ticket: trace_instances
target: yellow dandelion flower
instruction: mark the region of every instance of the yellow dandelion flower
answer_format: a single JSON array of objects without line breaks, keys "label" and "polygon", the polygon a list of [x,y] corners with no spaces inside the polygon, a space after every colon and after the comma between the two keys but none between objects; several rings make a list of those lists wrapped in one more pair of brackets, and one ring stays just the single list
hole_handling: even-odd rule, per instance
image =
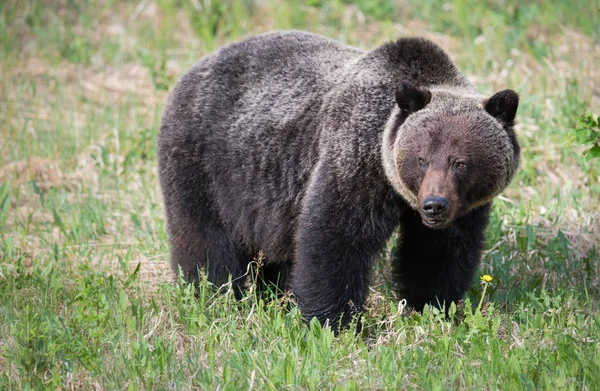
[{"label": "yellow dandelion flower", "polygon": [[488,283],[492,281],[493,279],[493,277],[489,275],[486,274],[486,275],[481,276],[481,280],[484,282]]}]

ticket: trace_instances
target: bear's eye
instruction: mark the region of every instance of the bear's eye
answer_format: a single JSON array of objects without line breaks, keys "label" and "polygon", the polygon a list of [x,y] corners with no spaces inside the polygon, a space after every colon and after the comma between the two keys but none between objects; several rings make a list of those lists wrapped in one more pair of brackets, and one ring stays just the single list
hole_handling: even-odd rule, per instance
[{"label": "bear's eye", "polygon": [[426,166],[426,162],[423,158],[419,158],[418,161],[419,165],[423,167]]},{"label": "bear's eye", "polygon": [[454,168],[461,170],[465,170],[467,167],[466,163],[462,162],[455,162],[454,166],[456,167]]}]

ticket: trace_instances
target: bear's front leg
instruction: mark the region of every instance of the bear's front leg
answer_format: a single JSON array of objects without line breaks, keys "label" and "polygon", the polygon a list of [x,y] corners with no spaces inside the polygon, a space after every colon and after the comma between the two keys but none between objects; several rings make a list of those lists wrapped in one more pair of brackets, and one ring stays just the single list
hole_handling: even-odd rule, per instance
[{"label": "bear's front leg", "polygon": [[407,210],[401,215],[400,234],[392,259],[393,272],[401,296],[407,299],[408,304],[418,310],[422,310],[425,304],[448,308],[449,304],[461,300],[472,282],[474,274],[481,261],[481,253],[485,239],[485,231],[488,223],[491,204],[487,204],[469,212],[452,223],[447,229],[432,229],[423,224],[418,213],[412,210]]},{"label": "bear's front leg", "polygon": [[371,194],[379,194],[376,189],[366,187],[363,193],[352,193],[352,197],[344,189],[348,185],[330,171],[320,167],[307,192],[298,224],[296,240],[296,255],[292,275],[292,288],[304,317],[308,321],[316,316],[322,324],[329,324],[336,333],[342,328],[347,326],[354,315],[362,311],[368,290],[368,278],[372,263],[394,228],[394,222],[384,216],[385,208],[378,207],[379,203]]}]

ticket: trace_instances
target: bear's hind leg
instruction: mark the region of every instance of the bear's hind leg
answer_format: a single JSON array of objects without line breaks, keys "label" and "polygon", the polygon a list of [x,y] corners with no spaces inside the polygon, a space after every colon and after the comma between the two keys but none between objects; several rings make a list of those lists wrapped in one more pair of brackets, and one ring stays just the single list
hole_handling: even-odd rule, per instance
[{"label": "bear's hind leg", "polygon": [[201,270],[207,273],[209,281],[219,287],[228,282],[230,277],[236,297],[241,299],[245,281],[246,269],[251,259],[240,245],[233,240],[219,224],[205,222],[201,227],[198,223],[184,225],[186,229],[171,229],[171,259],[172,267],[176,270],[180,267],[186,281],[197,283]]},{"label": "bear's hind leg", "polygon": [[207,273],[209,281],[218,286],[226,284],[231,276],[236,297],[241,298],[245,280],[246,269],[252,258],[243,246],[221,222],[208,190],[209,181],[202,173],[198,163],[189,159],[190,153],[164,145],[159,150],[159,171],[164,197],[171,251],[171,263],[174,270],[181,268],[186,281],[197,283],[200,269]]}]

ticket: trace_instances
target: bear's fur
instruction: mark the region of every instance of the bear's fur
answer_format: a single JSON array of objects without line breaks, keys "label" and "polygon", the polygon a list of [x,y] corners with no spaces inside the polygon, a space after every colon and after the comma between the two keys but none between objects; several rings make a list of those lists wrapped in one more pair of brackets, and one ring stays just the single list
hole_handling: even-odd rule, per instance
[{"label": "bear's fur", "polygon": [[367,294],[369,269],[396,227],[400,227],[399,242],[393,255],[393,272],[402,295],[418,310],[428,303],[440,305],[461,299],[479,263],[492,199],[508,185],[519,163],[519,147],[512,127],[519,96],[507,89],[488,99],[480,95],[439,47],[424,38],[404,38],[365,52],[316,35],[299,32],[274,32],[232,43],[198,62],[176,85],[166,105],[158,143],[159,174],[165,202],[173,268],[180,267],[188,280],[196,281],[199,270],[205,270],[211,282],[221,285],[231,277],[239,297],[248,265],[261,249],[265,257],[264,276],[284,289],[291,288],[306,319],[314,317],[335,327],[346,324],[363,306]]}]

